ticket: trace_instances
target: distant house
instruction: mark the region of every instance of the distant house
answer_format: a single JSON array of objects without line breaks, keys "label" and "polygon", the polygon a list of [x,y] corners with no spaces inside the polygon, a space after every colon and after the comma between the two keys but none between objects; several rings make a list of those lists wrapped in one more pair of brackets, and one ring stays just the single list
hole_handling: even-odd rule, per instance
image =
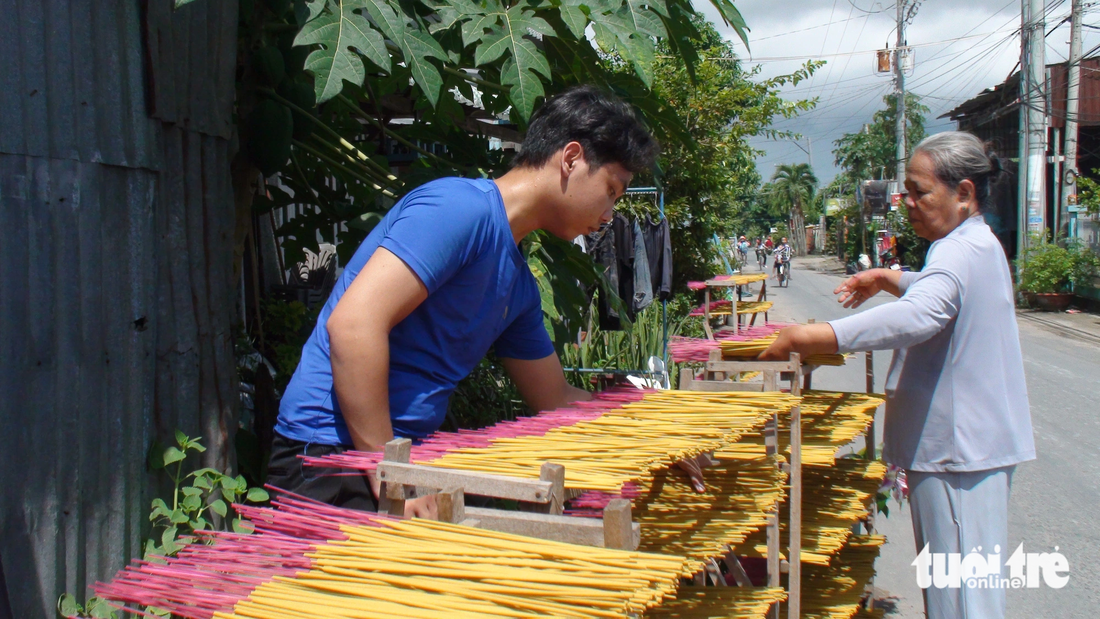
[{"label": "distant house", "polygon": [[[1017,166],[1020,144],[1019,72],[1001,84],[986,90],[942,116],[957,122],[958,129],[968,131],[987,141],[1004,160],[1009,174],[994,190],[994,204],[988,216],[1011,259],[1016,255],[1020,211],[1019,207]],[[1100,56],[1082,60],[1079,106],[1078,170],[1087,175],[1100,167]],[[1063,153],[1067,90],[1067,64],[1047,65],[1048,85],[1048,121],[1047,222],[1053,222],[1056,191],[1053,158],[1054,152]],[[1073,227],[1078,237],[1087,241],[1095,248],[1100,246],[1099,229],[1094,221],[1078,220]]]}]

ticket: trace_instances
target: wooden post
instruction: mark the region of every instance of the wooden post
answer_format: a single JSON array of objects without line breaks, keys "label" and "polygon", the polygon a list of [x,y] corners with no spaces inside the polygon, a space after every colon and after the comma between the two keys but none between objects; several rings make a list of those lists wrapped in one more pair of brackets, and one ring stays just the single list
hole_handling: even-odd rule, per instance
[{"label": "wooden post", "polygon": [[[871,421],[865,440],[865,452],[868,460],[876,460],[876,427],[875,418],[873,415]],[[873,351],[865,351],[866,369],[866,392],[870,394],[874,393],[874,382],[875,384],[874,370]]]},{"label": "wooden post", "polygon": [[630,550],[634,549],[633,539],[631,507],[630,501],[625,499],[614,499],[608,503],[604,510],[603,517],[604,545],[607,548]]},{"label": "wooden post", "polygon": [[438,519],[443,522],[456,523],[462,523],[465,519],[464,493],[461,487],[453,487],[440,492],[437,496]]},{"label": "wooden post", "polygon": [[710,324],[710,303],[711,299],[710,292],[710,286],[705,286],[704,305],[704,329],[708,339],[715,340],[714,334]]},{"label": "wooden post", "polygon": [[[791,436],[790,440],[791,450],[790,494],[789,501],[789,543],[788,560],[790,565],[788,579],[788,619],[800,619],[801,562],[800,558],[801,548],[802,514],[802,471],[801,456],[802,442],[801,409],[800,403],[791,409]],[[791,353],[791,363],[793,372],[791,384],[791,395],[798,397],[802,395],[801,385],[802,371],[799,353]]]},{"label": "wooden post", "polygon": [[521,508],[533,512],[557,515],[561,515],[564,509],[565,491],[564,483],[565,479],[565,467],[559,464],[545,463],[540,468],[540,480],[551,482],[549,500],[545,503],[531,503],[521,504]]},{"label": "wooden post", "polygon": [[[405,486],[398,484],[392,484],[383,480],[380,485],[379,502],[379,512],[386,513],[393,516],[403,517],[405,500],[407,498]],[[411,458],[411,440],[403,438],[393,440],[385,444],[383,461],[408,464]]]},{"label": "wooden post", "polygon": [[780,586],[780,562],[779,558],[780,544],[780,531],[778,510],[772,510],[767,517],[767,559],[768,587],[776,587]]}]

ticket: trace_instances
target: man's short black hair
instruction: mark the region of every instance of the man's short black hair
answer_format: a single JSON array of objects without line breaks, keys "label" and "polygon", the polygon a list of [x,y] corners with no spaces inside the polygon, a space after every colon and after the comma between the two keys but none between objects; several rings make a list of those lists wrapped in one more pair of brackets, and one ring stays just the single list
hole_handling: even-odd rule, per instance
[{"label": "man's short black hair", "polygon": [[583,147],[585,160],[594,169],[609,163],[618,163],[631,172],[637,173],[653,169],[660,149],[657,141],[637,118],[630,106],[610,93],[589,84],[570,88],[548,99],[532,116],[527,133],[520,149],[513,160],[515,167],[541,167],[557,152],[570,142],[576,141]]}]

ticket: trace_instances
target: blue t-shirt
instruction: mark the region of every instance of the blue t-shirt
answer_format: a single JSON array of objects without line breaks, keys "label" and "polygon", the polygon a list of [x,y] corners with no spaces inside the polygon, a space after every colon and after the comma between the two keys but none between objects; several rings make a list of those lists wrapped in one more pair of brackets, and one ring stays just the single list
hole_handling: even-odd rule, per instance
[{"label": "blue t-shirt", "polygon": [[493,181],[485,179],[444,178],[419,187],[397,203],[367,237],[346,266],[303,349],[302,358],[282,398],[276,430],[285,437],[309,443],[350,446],[352,442],[337,401],[332,376],[327,320],[347,288],[380,245],[408,264],[427,288],[428,298],[392,329],[390,336],[389,405],[395,437],[422,438],[437,430],[444,420],[450,396],[458,382],[470,373],[493,345],[498,356],[526,360],[545,358],[554,352],[545,328],[537,283],[513,237],[499,191]]}]

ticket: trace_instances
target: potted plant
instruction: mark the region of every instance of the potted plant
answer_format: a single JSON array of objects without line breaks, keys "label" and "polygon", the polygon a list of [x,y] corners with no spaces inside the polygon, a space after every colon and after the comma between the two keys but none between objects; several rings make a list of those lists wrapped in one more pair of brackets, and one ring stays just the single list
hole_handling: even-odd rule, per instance
[{"label": "potted plant", "polygon": [[1087,247],[1074,240],[1066,243],[1065,247],[1050,242],[1044,237],[1035,237],[1026,251],[1016,262],[1018,273],[1017,288],[1027,301],[1029,306],[1045,311],[1062,311],[1073,301],[1073,287],[1089,283],[1100,268],[1100,258]]}]

